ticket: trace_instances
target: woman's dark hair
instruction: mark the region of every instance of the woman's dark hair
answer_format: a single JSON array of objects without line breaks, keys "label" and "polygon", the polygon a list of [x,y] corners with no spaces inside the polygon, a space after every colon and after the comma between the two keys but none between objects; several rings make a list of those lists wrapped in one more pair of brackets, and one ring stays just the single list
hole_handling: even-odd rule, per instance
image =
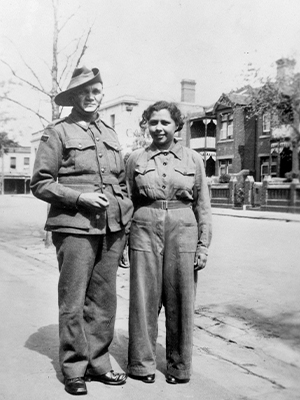
[{"label": "woman's dark hair", "polygon": [[159,101],[151,105],[144,111],[142,115],[142,119],[139,125],[140,125],[141,128],[145,128],[145,126],[150,119],[152,114],[163,109],[167,109],[170,113],[171,118],[172,118],[177,126],[177,127],[176,131],[180,131],[182,128],[184,124],[184,120],[180,110],[179,109],[176,105],[175,103],[164,101]]}]

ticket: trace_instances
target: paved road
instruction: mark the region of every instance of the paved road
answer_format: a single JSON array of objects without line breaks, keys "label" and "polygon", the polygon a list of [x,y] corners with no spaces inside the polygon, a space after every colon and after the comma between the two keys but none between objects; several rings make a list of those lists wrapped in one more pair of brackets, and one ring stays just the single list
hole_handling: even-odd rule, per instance
[{"label": "paved road", "polygon": [[[294,400],[299,399],[300,339],[299,292],[300,274],[298,267],[299,251],[298,240],[300,228],[300,222],[286,222],[285,215],[280,219],[240,218],[224,215],[224,210],[214,210],[214,236],[207,268],[199,274],[199,282],[197,295],[193,361],[194,369],[193,377],[189,385],[171,386],[164,382],[164,315],[160,318],[157,383],[148,386],[136,381],[129,380],[123,388],[113,388],[94,383],[89,384],[89,398],[124,399],[193,399]],[[57,359],[57,300],[56,296],[57,272],[54,248],[45,249],[43,226],[47,209],[45,204],[29,196],[0,196],[0,290],[2,299],[0,306],[2,321],[0,329],[0,341],[5,344],[0,350],[0,373],[2,384],[0,399],[10,400],[60,399],[71,398],[63,390]],[[118,275],[118,314],[115,339],[112,348],[113,362],[117,369],[126,368],[128,301],[128,270],[120,269]]]}]

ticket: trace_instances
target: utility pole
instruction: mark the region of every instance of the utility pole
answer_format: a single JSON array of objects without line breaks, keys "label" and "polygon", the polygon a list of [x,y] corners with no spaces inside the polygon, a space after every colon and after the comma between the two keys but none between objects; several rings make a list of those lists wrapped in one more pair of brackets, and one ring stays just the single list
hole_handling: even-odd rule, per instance
[{"label": "utility pole", "polygon": [[1,195],[4,195],[4,148],[2,144],[1,149],[1,157],[2,161],[1,174]]}]

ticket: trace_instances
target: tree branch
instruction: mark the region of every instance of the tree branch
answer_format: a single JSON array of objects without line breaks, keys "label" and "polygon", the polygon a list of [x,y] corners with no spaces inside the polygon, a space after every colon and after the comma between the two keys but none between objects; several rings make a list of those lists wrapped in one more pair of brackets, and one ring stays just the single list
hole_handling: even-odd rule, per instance
[{"label": "tree branch", "polygon": [[31,112],[35,114],[40,120],[43,120],[48,123],[47,124],[51,121],[48,120],[36,111],[16,100],[9,97],[1,96],[0,95],[0,99],[5,100],[7,100],[14,103]]},{"label": "tree branch", "polygon": [[[19,50],[13,42],[13,41],[8,38],[9,42],[14,46],[19,56],[20,57],[24,64],[31,73],[38,83],[39,84],[42,91],[46,92],[46,91],[38,76],[34,70],[33,69],[25,60],[23,56],[20,52]],[[18,79],[21,79],[19,76]],[[6,64],[10,67],[7,63]]]},{"label": "tree branch", "polygon": [[0,62],[1,62],[7,66],[11,71],[13,75],[14,76],[21,81],[25,83],[32,88],[50,97],[50,94],[46,91],[45,90],[40,88],[27,80],[18,75],[12,68],[8,63],[3,60],[0,60]]},{"label": "tree branch", "polygon": [[84,55],[87,48],[87,43],[92,30],[93,24],[92,24],[89,29],[87,33],[86,38],[83,45],[82,50],[77,61],[76,66],[77,68],[81,60]]}]

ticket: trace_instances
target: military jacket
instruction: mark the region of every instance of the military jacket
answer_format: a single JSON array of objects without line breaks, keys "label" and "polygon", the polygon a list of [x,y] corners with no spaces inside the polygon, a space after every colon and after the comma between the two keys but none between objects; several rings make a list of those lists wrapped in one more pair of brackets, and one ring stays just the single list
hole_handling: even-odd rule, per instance
[{"label": "military jacket", "polygon": [[[107,227],[111,231],[118,231],[127,225],[132,215],[132,203],[127,194],[124,166],[122,155],[116,132],[99,119],[92,123],[88,123],[82,120],[77,112],[73,109],[71,114],[67,117],[53,122],[45,130],[42,136],[37,153],[31,183],[31,190],[36,197],[51,204],[45,228],[47,230],[63,232],[93,234],[105,234]],[[86,208],[77,206],[77,200],[81,193],[98,191],[106,195],[109,201],[109,206],[106,211],[91,211]]]},{"label": "military jacket", "polygon": [[130,156],[127,162],[127,173],[132,200],[135,208],[149,200],[180,200],[186,202],[190,202],[195,215],[198,226],[198,245],[199,251],[206,254],[211,241],[212,232],[211,209],[209,192],[203,163],[201,155],[195,151],[186,147],[182,146],[179,142],[175,142],[171,148],[167,151],[157,149],[153,144],[147,148],[134,151]]}]

